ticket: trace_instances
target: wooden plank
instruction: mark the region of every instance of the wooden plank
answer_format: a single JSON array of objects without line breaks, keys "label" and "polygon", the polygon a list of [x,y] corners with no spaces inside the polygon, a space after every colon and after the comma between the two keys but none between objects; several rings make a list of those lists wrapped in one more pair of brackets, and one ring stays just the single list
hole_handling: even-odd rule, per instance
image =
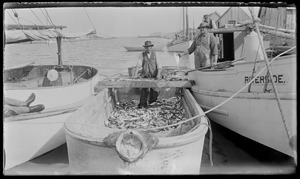
[{"label": "wooden plank", "polygon": [[241,31],[246,31],[247,29],[247,27],[228,27],[230,28],[225,28],[213,29],[209,29],[208,32],[213,33],[220,34],[225,33],[229,33]]},{"label": "wooden plank", "polygon": [[95,88],[101,88],[105,87],[110,88],[170,88],[174,87],[183,88],[190,88],[191,86],[191,82],[189,81],[174,81],[154,80],[141,80],[131,79],[133,80],[129,80],[109,81],[100,81],[96,84]]}]

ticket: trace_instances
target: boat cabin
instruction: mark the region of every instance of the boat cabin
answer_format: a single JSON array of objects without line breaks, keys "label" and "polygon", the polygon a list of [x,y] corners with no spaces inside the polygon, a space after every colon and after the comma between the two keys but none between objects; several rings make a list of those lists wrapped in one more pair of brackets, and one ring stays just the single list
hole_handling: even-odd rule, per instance
[{"label": "boat cabin", "polygon": [[252,52],[255,52],[255,56],[259,50],[259,41],[258,41],[256,33],[251,29],[247,27],[231,27],[229,28],[224,28],[214,29],[210,31],[217,37],[219,49],[219,57],[218,62],[231,61],[237,60],[243,57],[245,57],[249,58],[249,54],[251,59],[253,56]]}]

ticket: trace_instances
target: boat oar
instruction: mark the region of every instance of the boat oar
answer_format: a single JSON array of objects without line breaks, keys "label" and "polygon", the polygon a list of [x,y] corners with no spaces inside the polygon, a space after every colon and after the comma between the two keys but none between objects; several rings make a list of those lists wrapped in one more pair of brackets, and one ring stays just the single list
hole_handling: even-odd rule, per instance
[{"label": "boat oar", "polygon": [[85,71],[74,80],[73,83],[77,83],[77,82],[79,79],[80,78],[87,72],[89,71],[87,70]]},{"label": "boat oar", "polygon": [[[229,66],[234,63],[238,61],[242,60],[246,57],[241,57],[241,58],[231,61],[221,62],[216,64],[216,66],[220,65],[225,64]],[[203,67],[187,71],[186,74],[188,74],[190,72],[200,70],[206,69],[210,68],[210,66],[207,66]]]},{"label": "boat oar", "polygon": [[188,72],[193,72],[194,71],[206,69],[210,68],[210,66],[206,66],[204,67],[198,68],[191,70],[186,71],[185,75],[186,74],[190,73]]}]

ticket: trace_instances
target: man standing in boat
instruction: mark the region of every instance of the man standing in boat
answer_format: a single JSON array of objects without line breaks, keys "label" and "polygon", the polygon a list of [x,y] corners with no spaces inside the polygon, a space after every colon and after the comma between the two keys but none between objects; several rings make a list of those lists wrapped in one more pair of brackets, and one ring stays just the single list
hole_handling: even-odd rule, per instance
[{"label": "man standing in boat", "polygon": [[[152,49],[153,45],[154,46],[151,42],[152,41],[146,41],[144,45],[145,51],[141,53],[138,60],[137,67],[136,71],[137,71],[140,78],[160,78],[161,74],[161,69],[158,64],[156,54]],[[150,104],[156,101],[159,93],[158,94],[158,89],[152,88],[142,88],[141,91],[140,98],[140,102],[138,106],[139,108],[146,107],[148,106],[147,101],[149,95],[149,99],[148,103]]]},{"label": "man standing in boat", "polygon": [[180,57],[187,54],[191,55],[194,51],[194,55],[195,61],[194,59],[195,67],[196,69],[201,68],[208,66],[212,67],[213,65],[217,63],[218,57],[218,50],[217,41],[214,35],[210,33],[208,33],[209,24],[205,22],[202,22],[198,28],[201,32],[197,35],[189,49],[188,49],[182,54],[178,54],[179,58]]}]

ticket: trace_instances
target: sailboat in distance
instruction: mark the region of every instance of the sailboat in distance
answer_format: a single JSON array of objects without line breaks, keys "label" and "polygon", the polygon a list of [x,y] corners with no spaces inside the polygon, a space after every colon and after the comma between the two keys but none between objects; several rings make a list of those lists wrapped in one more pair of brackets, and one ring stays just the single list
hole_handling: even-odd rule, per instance
[{"label": "sailboat in distance", "polygon": [[181,32],[175,34],[174,40],[173,38],[172,41],[167,44],[167,48],[169,52],[182,52],[188,49],[192,43],[192,38],[189,31],[188,14],[187,10],[188,11],[187,7],[183,7],[182,12],[183,16],[183,27]]}]

